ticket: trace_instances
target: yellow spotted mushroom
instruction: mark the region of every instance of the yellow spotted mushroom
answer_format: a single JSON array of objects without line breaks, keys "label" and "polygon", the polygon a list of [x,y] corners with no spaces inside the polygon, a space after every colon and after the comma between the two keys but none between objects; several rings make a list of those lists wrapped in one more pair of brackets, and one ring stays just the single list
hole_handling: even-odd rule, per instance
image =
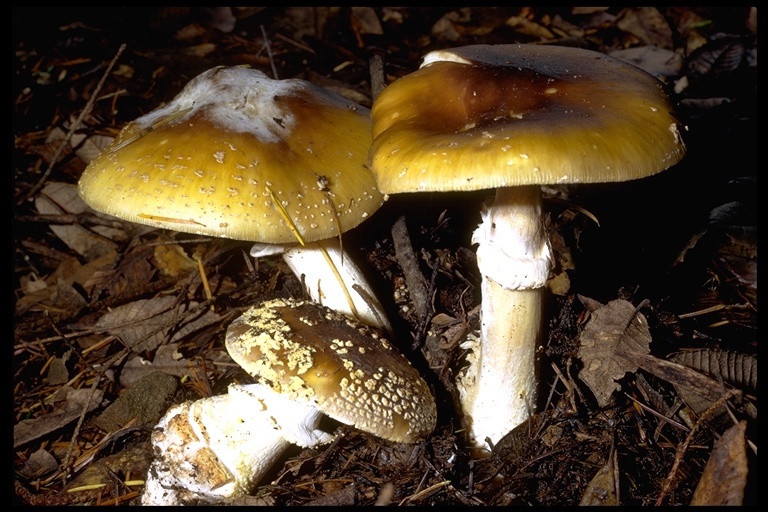
[{"label": "yellow spotted mushroom", "polygon": [[[255,256],[279,252],[299,278],[303,278],[312,299],[378,326],[389,328],[388,320],[363,274],[350,257],[344,257],[338,238],[345,232],[359,225],[380,207],[383,200],[368,165],[368,151],[371,141],[369,110],[317,85],[298,79],[274,80],[255,68],[237,67],[215,67],[193,78],[172,101],[127,124],[110,146],[88,165],[78,182],[79,194],[94,209],[129,221],[183,232],[257,242],[251,253]],[[363,288],[363,294],[355,292],[355,284]]]},{"label": "yellow spotted mushroom", "polygon": [[146,505],[183,505],[201,502],[223,502],[250,492],[291,443],[304,447],[312,447],[331,441],[334,435],[319,428],[324,415],[392,442],[417,443],[426,439],[433,431],[436,421],[436,404],[429,387],[407,360],[385,339],[383,331],[359,322],[315,302],[273,298],[253,307],[229,325],[226,336],[227,349],[232,358],[255,379],[255,384],[231,384],[228,394],[185,403],[171,408],[153,430],[152,441],[155,456],[148,474],[142,501]]},{"label": "yellow spotted mushroom", "polygon": [[227,349],[232,358],[261,384],[293,401],[310,404],[329,417],[390,441],[406,443],[414,443],[425,439],[433,430],[436,420],[436,405],[428,386],[404,356],[389,343],[382,331],[351,319],[330,309],[308,301],[275,299],[248,310],[228,327],[226,339]]}]

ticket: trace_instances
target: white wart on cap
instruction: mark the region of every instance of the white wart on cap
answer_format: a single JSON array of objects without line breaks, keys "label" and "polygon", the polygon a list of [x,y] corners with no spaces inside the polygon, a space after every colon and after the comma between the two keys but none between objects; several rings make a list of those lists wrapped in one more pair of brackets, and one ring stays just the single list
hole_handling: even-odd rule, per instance
[{"label": "white wart on cap", "polygon": [[312,404],[331,418],[393,442],[414,443],[423,440],[432,433],[436,420],[436,405],[428,386],[404,356],[395,350],[379,331],[312,302],[276,298],[249,309],[229,326],[226,337],[226,344],[231,357],[259,382],[294,401]]}]

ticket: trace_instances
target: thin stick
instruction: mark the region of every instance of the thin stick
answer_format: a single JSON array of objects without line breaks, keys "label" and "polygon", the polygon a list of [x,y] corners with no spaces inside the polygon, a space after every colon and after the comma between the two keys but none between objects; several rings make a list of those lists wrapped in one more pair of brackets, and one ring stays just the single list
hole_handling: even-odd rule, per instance
[{"label": "thin stick", "polygon": [[424,277],[419,268],[419,264],[410,240],[404,216],[401,216],[396,220],[391,229],[392,238],[395,250],[396,259],[402,270],[405,278],[411,300],[416,310],[419,320],[425,318],[428,314],[428,307],[429,299],[428,290]]},{"label": "thin stick", "polygon": [[302,44],[279,33],[275,33],[275,37],[296,47],[311,54],[316,55],[315,50],[308,46]]},{"label": "thin stick", "polygon": [[88,411],[89,405],[95,394],[97,388],[100,383],[105,371],[110,368],[114,362],[128,354],[128,349],[123,349],[108,360],[102,367],[100,371],[96,371],[95,379],[91,387],[90,394],[86,402],[80,415],[69,443],[67,451],[62,465],[63,477],[64,482],[68,481],[69,473],[69,465],[72,458],[73,449]]},{"label": "thin stick", "polygon": [[721,406],[736,394],[734,390],[730,390],[705,411],[700,416],[682,444],[678,447],[673,465],[663,484],[662,489],[656,501],[655,505],[660,507],[666,497],[676,486],[675,479],[678,469],[687,450],[693,440],[694,436],[703,423]]},{"label": "thin stick", "polygon": [[318,245],[319,248],[340,285],[350,307],[352,313],[356,319],[360,319],[358,311],[351,296],[350,292],[346,285],[344,280],[335,264],[326,250],[322,245]]},{"label": "thin stick", "polygon": [[98,95],[111,71],[126,47],[125,42],[119,48],[116,54],[108,66],[93,92],[86,105],[76,120],[71,126],[64,139],[59,145],[41,179],[18,201],[17,206],[22,204],[39,191],[47,180],[51,173],[65,147],[69,142],[73,134],[81,125],[83,120],[91,111]]},{"label": "thin stick", "polygon": [[267,191],[272,199],[273,203],[281,216],[285,219],[287,224],[289,228],[302,246],[304,246],[305,242],[298,229],[278,199],[270,188],[266,188]]},{"label": "thin stick", "polygon": [[628,394],[624,393],[625,396],[632,401],[638,406],[644,410],[655,416],[661,420],[660,425],[668,423],[684,431],[690,431],[689,428],[654,410],[636,399]]},{"label": "thin stick", "polygon": [[[199,272],[204,289],[207,300],[212,301],[212,295],[209,283],[204,268],[203,264],[202,259],[199,255],[195,255],[195,260],[197,261],[198,267]],[[210,310],[212,311],[216,310],[212,302],[211,302]]]},{"label": "thin stick", "polygon": [[444,480],[433,485],[413,495],[406,498],[403,502],[412,502],[417,501],[432,494],[437,491],[451,484],[451,480]]},{"label": "thin stick", "polygon": [[369,64],[369,70],[371,78],[371,86],[372,98],[375,100],[383,89],[387,86],[385,74],[383,56],[376,54],[371,57]]},{"label": "thin stick", "polygon": [[274,63],[273,56],[266,31],[264,25],[260,25],[262,36],[264,41],[264,45],[267,51],[268,56],[273,74],[275,80],[279,79],[276,67]]},{"label": "thin stick", "polygon": [[679,319],[685,319],[701,315],[719,311],[726,308],[726,304],[720,304],[713,306],[700,310],[689,313],[686,313],[677,315]]}]

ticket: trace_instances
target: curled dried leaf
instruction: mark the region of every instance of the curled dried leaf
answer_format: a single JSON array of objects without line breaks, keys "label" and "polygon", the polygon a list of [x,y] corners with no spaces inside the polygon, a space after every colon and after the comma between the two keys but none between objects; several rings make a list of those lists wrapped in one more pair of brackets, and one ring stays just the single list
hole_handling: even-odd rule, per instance
[{"label": "curled dried leaf", "polygon": [[[757,359],[754,355],[738,353],[726,350],[710,349],[699,349],[674,353],[669,356],[670,360],[696,370],[726,384],[739,388],[743,391],[750,392],[757,392]],[[687,385],[679,381],[675,386],[676,391],[684,402],[697,413],[701,413],[713,405],[712,396],[705,396],[700,387]],[[748,406],[747,413],[751,416],[756,416],[756,410]]]},{"label": "curled dried leaf", "polygon": [[690,367],[716,378],[721,378],[727,383],[744,390],[757,391],[757,359],[754,355],[738,353],[733,351],[714,349],[699,349],[675,353],[670,356],[671,360]]}]

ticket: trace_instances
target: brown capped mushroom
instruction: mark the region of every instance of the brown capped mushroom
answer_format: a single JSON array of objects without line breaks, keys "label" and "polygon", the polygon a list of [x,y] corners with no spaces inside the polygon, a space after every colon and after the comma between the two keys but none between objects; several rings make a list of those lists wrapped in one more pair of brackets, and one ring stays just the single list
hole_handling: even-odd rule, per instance
[{"label": "brown capped mushroom", "polygon": [[652,76],[629,64],[595,51],[544,45],[509,44],[505,45],[475,45],[429,52],[418,70],[390,84],[376,99],[372,108],[374,142],[371,149],[372,170],[382,193],[495,189],[495,198],[482,214],[482,223],[473,234],[482,280],[482,327],[479,341],[468,340],[470,366],[457,380],[462,411],[472,446],[486,450],[529,416],[536,406],[535,352],[541,332],[542,291],[550,271],[551,253],[541,219],[542,203],[540,185],[622,181],[646,177],[671,167],[682,159],[686,150],[664,86]]},{"label": "brown capped mushroom", "polygon": [[229,394],[185,403],[171,408],[154,429],[152,439],[155,456],[148,475],[142,502],[146,505],[184,505],[199,502],[219,502],[240,496],[252,490],[290,444],[311,447],[333,440],[332,434],[319,429],[320,419],[324,415],[392,442],[415,443],[425,440],[436,426],[436,405],[429,388],[411,364],[387,342],[382,332],[313,302],[275,299],[251,308],[229,326],[226,336],[227,349],[234,360],[256,379],[256,384],[230,385]]},{"label": "brown capped mushroom", "polygon": [[385,339],[382,331],[351,319],[330,309],[308,301],[275,299],[249,309],[228,327],[226,338],[227,349],[232,358],[259,382],[293,401],[312,405],[331,418],[390,441],[412,443],[424,440],[434,430],[436,419],[436,405],[428,386],[404,356]]},{"label": "brown capped mushroom", "polygon": [[[271,244],[273,250],[285,251],[285,259],[300,279],[304,275],[312,299],[381,326],[389,327],[385,314],[359,268],[349,257],[343,257],[336,237],[357,226],[381,206],[383,198],[368,167],[367,154],[371,140],[369,110],[334,93],[303,80],[273,80],[260,71],[246,67],[215,67],[192,79],[171,102],[127,124],[110,146],[89,164],[79,180],[79,193],[92,208],[130,221],[178,231]],[[362,286],[370,297],[364,298],[354,291],[354,284]]]}]

